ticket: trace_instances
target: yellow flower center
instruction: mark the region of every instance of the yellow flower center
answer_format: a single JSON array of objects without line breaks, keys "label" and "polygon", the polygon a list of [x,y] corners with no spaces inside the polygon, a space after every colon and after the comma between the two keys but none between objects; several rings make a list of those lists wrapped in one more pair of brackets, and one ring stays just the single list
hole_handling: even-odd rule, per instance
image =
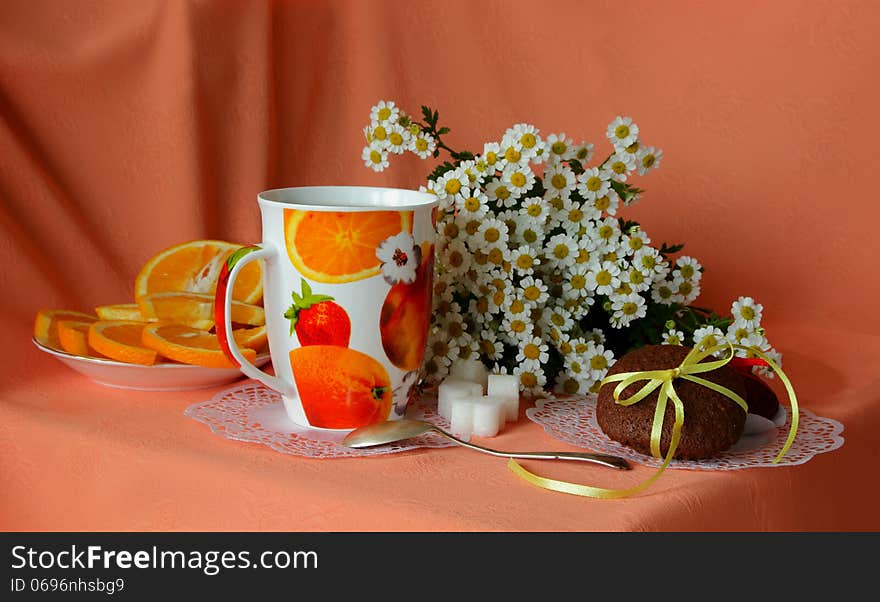
[{"label": "yellow flower center", "polygon": [[479,210],[481,206],[480,200],[474,197],[470,197],[464,202],[464,207],[469,211],[474,212]]},{"label": "yellow flower center", "polygon": [[694,275],[694,269],[692,265],[686,264],[680,267],[680,272],[683,277],[689,279]]},{"label": "yellow flower center", "polygon": [[618,258],[617,254],[615,251],[611,251],[602,256],[602,261],[609,262],[617,262]]},{"label": "yellow flower center", "polygon": [[465,229],[468,234],[472,236],[476,233],[480,226],[480,222],[476,220],[471,220],[465,225]]},{"label": "yellow flower center", "polygon": [[631,154],[635,154],[639,149],[639,145],[638,141],[636,141],[631,144],[625,148],[626,152],[630,153]]},{"label": "yellow flower center", "polygon": [[616,173],[620,175],[626,173],[627,169],[626,164],[621,161],[617,161],[612,164],[611,169]]},{"label": "yellow flower center", "polygon": [[690,282],[684,281],[679,286],[678,292],[683,296],[687,297],[692,292],[693,288]]},{"label": "yellow flower center", "polygon": [[592,176],[587,179],[586,186],[588,190],[592,192],[596,192],[601,189],[603,183],[602,179],[597,176]]},{"label": "yellow flower center", "polygon": [[540,297],[541,291],[538,287],[534,285],[530,285],[523,291],[523,295],[530,301],[537,301]]},{"label": "yellow flower center", "polygon": [[563,341],[559,343],[559,351],[564,355],[571,353],[572,349],[571,343],[567,341]]},{"label": "yellow flower center", "polygon": [[667,343],[673,345],[681,345],[682,341],[680,339],[677,335],[671,335],[667,337]]},{"label": "yellow flower center", "polygon": [[498,199],[503,201],[510,197],[511,193],[505,186],[500,186],[496,189],[495,194]]},{"label": "yellow flower center", "polygon": [[576,259],[576,263],[581,264],[586,263],[590,261],[591,255],[589,251],[585,249],[580,249]]},{"label": "yellow flower center", "polygon": [[403,139],[402,135],[398,132],[392,132],[389,137],[389,140],[393,146],[399,146],[403,144]]},{"label": "yellow flower center", "polygon": [[463,263],[464,259],[462,255],[459,251],[454,251],[449,254],[448,259],[448,264],[456,268],[460,267]]},{"label": "yellow flower center", "polygon": [[575,352],[579,354],[582,354],[586,352],[587,348],[588,347],[586,343],[577,343],[574,348]]},{"label": "yellow flower center", "polygon": [[410,133],[414,136],[417,136],[421,131],[418,125],[415,124],[411,124],[408,129]]},{"label": "yellow flower center", "polygon": [[614,132],[615,136],[619,139],[624,139],[630,135],[630,128],[624,124],[620,124],[615,128]]},{"label": "yellow flower center", "polygon": [[532,343],[529,343],[524,346],[523,351],[524,356],[528,359],[534,360],[539,359],[540,355],[540,348],[536,345]]},{"label": "yellow flower center", "polygon": [[639,270],[633,269],[630,273],[630,283],[637,285],[644,283],[644,276]]},{"label": "yellow flower center", "polygon": [[490,151],[486,153],[485,159],[486,163],[490,166],[494,165],[497,161],[497,155],[494,151]]},{"label": "yellow flower center", "polygon": [[718,345],[717,337],[711,334],[704,337],[700,345],[705,348],[713,347]]},{"label": "yellow flower center", "polygon": [[607,270],[602,270],[597,273],[596,277],[596,281],[598,285],[605,286],[609,285],[612,281],[612,275]]},{"label": "yellow flower center", "polygon": [[567,146],[564,142],[560,141],[555,141],[551,147],[551,151],[555,154],[559,155],[563,155],[567,150]]},{"label": "yellow flower center", "polygon": [[381,155],[378,151],[374,150],[373,149],[370,153],[370,158],[371,162],[377,164],[381,163],[382,159]]},{"label": "yellow flower center", "polygon": [[521,300],[517,299],[512,301],[510,305],[510,310],[513,314],[517,314],[521,313],[525,311],[525,304]]},{"label": "yellow flower center", "polygon": [[637,304],[633,302],[625,302],[621,308],[622,313],[626,315],[631,316],[637,312],[638,308]]},{"label": "yellow flower center", "polygon": [[750,306],[743,306],[740,311],[740,314],[744,320],[753,320],[756,316],[754,309]]},{"label": "yellow flower center", "polygon": [[576,157],[577,159],[582,161],[586,159],[589,153],[589,149],[586,147],[581,147],[583,148],[579,148],[576,152]]},{"label": "yellow flower center", "polygon": [[673,291],[669,287],[664,285],[665,286],[660,286],[657,290],[659,296],[664,299],[669,299],[673,295]]},{"label": "yellow flower center", "polygon": [[511,163],[515,163],[519,162],[521,158],[521,154],[515,147],[511,146],[505,152],[505,158]]},{"label": "yellow flower center", "polygon": [[602,355],[594,355],[590,360],[590,365],[593,370],[604,370],[607,366],[607,359]]},{"label": "yellow flower center", "polygon": [[496,291],[493,296],[493,302],[499,307],[503,304],[506,297],[505,293],[502,291]]},{"label": "yellow flower center", "polygon": [[488,256],[480,250],[478,248],[473,254],[473,258],[475,263],[482,266],[488,262]]},{"label": "yellow flower center", "polygon": [[609,239],[614,235],[614,230],[610,225],[604,225],[599,228],[598,232],[601,238],[605,239]]},{"label": "yellow flower center", "polygon": [[445,184],[444,188],[447,194],[453,195],[458,193],[461,188],[461,182],[456,179],[449,179]]},{"label": "yellow flower center", "polygon": [[489,227],[485,232],[483,236],[486,241],[492,243],[497,242],[500,237],[500,233],[498,229]]},{"label": "yellow flower center", "polygon": [[570,280],[570,284],[573,289],[579,290],[584,288],[586,284],[586,279],[583,275],[579,274],[574,274]]},{"label": "yellow flower center", "polygon": [[521,333],[525,331],[527,326],[525,322],[519,319],[511,320],[510,327],[513,332]]},{"label": "yellow flower center", "polygon": [[375,128],[373,132],[373,138],[380,140],[385,140],[387,137],[387,132],[384,127],[380,125]]},{"label": "yellow flower center", "polygon": [[520,376],[520,380],[521,384],[527,388],[532,388],[536,386],[538,381],[536,375],[531,372],[523,372]]},{"label": "yellow flower center", "polygon": [[536,242],[538,238],[537,234],[534,230],[528,229],[522,233],[523,240],[531,244]]},{"label": "yellow flower center", "polygon": [[553,175],[551,179],[551,184],[555,189],[560,190],[566,188],[567,184],[567,180],[563,174],[558,173]]},{"label": "yellow flower center", "polygon": [[533,258],[529,255],[524,253],[519,256],[516,261],[517,267],[523,270],[533,267],[534,262]]},{"label": "yellow flower center", "polygon": [[386,107],[382,107],[377,113],[378,121],[385,121],[390,117],[392,113],[390,109]]},{"label": "yellow flower center", "polygon": [[460,322],[450,321],[447,326],[447,333],[453,338],[457,338],[461,336],[465,332]]},{"label": "yellow flower center", "polygon": [[644,168],[650,168],[654,165],[656,161],[656,157],[652,154],[648,154],[642,158],[641,163]]},{"label": "yellow flower center", "polygon": [[621,295],[627,295],[632,293],[632,289],[628,283],[624,282],[618,287],[615,292]]},{"label": "yellow flower center", "polygon": [[562,210],[564,207],[564,202],[562,198],[560,197],[553,197],[549,202],[552,207],[558,210]]},{"label": "yellow flower center", "polygon": [[561,260],[566,258],[570,254],[570,250],[567,245],[560,243],[555,246],[553,250],[553,256],[556,258]]},{"label": "yellow flower center", "polygon": [[520,139],[520,141],[523,147],[531,149],[535,146],[537,141],[535,135],[531,133],[524,133]]},{"label": "yellow flower center", "polygon": [[577,380],[571,378],[567,378],[563,384],[563,391],[567,394],[573,395],[578,393],[580,386]]},{"label": "yellow flower center", "polygon": [[426,139],[422,138],[417,138],[415,143],[415,147],[418,151],[423,152],[428,149],[428,143]]},{"label": "yellow flower center", "polygon": [[575,209],[570,210],[568,216],[569,221],[573,223],[579,223],[583,219],[584,215],[582,211],[577,208],[573,208]]},{"label": "yellow flower center", "polygon": [[744,328],[738,328],[735,332],[734,334],[735,338],[739,341],[743,339],[749,335],[749,333],[748,329]]},{"label": "yellow flower center", "polygon": [[497,247],[493,247],[488,254],[489,261],[496,265],[501,265],[503,262],[503,254],[501,250]]},{"label": "yellow flower center", "polygon": [[521,188],[525,185],[527,181],[527,177],[523,173],[519,172],[514,172],[510,178],[511,183],[516,187]]},{"label": "yellow flower center", "polygon": [[551,322],[557,326],[563,327],[565,323],[565,319],[563,315],[558,313],[553,313],[551,316]]},{"label": "yellow flower center", "polygon": [[543,209],[540,205],[536,204],[532,204],[527,207],[526,211],[528,215],[532,217],[536,217],[540,216],[543,211]]},{"label": "yellow flower center", "polygon": [[630,248],[636,251],[642,248],[644,243],[640,237],[631,237],[628,243]]},{"label": "yellow flower center", "polygon": [[452,239],[456,238],[459,234],[459,228],[457,224],[453,222],[448,222],[444,225],[443,232],[447,238]]},{"label": "yellow flower center", "polygon": [[484,313],[488,312],[489,306],[488,301],[486,297],[480,297],[476,302],[475,307],[479,313]]},{"label": "yellow flower center", "polygon": [[642,257],[642,266],[649,270],[653,270],[656,264],[655,258],[650,255],[646,255]]},{"label": "yellow flower center", "polygon": [[449,351],[449,347],[447,343],[441,340],[433,342],[432,349],[434,355],[441,356],[445,356]]},{"label": "yellow flower center", "polygon": [[495,346],[491,341],[487,340],[482,340],[479,344],[480,352],[487,355],[491,355],[495,353]]},{"label": "yellow flower center", "polygon": [[594,207],[600,211],[604,211],[608,209],[610,205],[610,199],[607,195],[600,197],[596,198],[594,202]]}]

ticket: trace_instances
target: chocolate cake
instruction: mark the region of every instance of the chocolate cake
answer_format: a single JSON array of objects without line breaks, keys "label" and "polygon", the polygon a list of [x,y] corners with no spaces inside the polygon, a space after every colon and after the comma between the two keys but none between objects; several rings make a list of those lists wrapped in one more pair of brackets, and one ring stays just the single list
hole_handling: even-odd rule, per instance
[{"label": "chocolate cake", "polygon": [[[685,417],[680,441],[674,457],[684,459],[699,459],[711,457],[733,445],[742,435],[746,414],[740,406],[725,396],[699,384],[679,378],[672,383],[684,406]],[[650,436],[659,388],[635,405],[623,406],[614,402],[613,392],[618,383],[612,381],[599,389],[596,412],[599,426],[612,439],[650,456]],[[609,371],[609,375],[626,372],[669,369],[678,367],[691,349],[670,345],[654,345],[640,348],[621,357]],[[698,377],[717,383],[745,398],[747,393],[743,378],[732,369],[726,366],[716,370],[698,374]],[[668,450],[674,421],[674,406],[670,399],[665,411],[661,440],[661,453],[665,456]],[[620,397],[624,399],[638,391],[648,381],[641,381],[628,386]],[[703,361],[712,361],[711,357]]]}]

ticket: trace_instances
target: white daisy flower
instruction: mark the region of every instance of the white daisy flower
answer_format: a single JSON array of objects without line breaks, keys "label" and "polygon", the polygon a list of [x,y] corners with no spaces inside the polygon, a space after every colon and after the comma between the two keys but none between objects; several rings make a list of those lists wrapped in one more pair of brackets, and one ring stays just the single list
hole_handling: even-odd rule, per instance
[{"label": "white daisy flower", "polygon": [[607,194],[610,188],[610,172],[594,167],[587,169],[577,177],[578,184],[577,189],[581,196],[588,201],[592,201]]},{"label": "white daisy flower", "polygon": [[529,197],[523,201],[523,205],[520,211],[527,216],[531,220],[533,224],[543,226],[547,221],[550,215],[550,206],[548,202],[541,197]]},{"label": "white daisy flower", "polygon": [[526,317],[530,313],[531,306],[521,294],[519,296],[513,295],[508,296],[504,305],[499,309],[509,317]]},{"label": "white daisy flower", "polygon": [[740,296],[732,305],[731,312],[735,321],[748,327],[755,331],[760,325],[762,314],[763,306],[755,302],[753,298]]},{"label": "white daisy flower", "polygon": [[539,257],[537,251],[532,247],[528,245],[521,245],[511,253],[511,261],[512,267],[518,274],[525,275],[529,275],[533,273],[535,268],[539,265]]},{"label": "white daisy flower", "polygon": [[637,227],[630,229],[629,233],[623,236],[622,246],[626,255],[634,255],[639,251],[650,244],[651,241],[646,234]]},{"label": "white daisy flower", "polygon": [[473,165],[470,170],[475,174],[476,174],[479,182],[485,181],[489,176],[494,174],[494,168],[490,167],[485,158],[477,154],[473,161]]},{"label": "white daisy flower", "polygon": [[466,273],[470,269],[472,258],[465,244],[460,240],[456,239],[450,241],[440,253],[440,260],[446,272],[452,276],[459,276]]},{"label": "white daisy flower", "polygon": [[559,134],[550,134],[547,138],[545,142],[547,150],[547,159],[548,163],[557,163],[568,160],[574,157],[575,148],[571,138],[566,137],[564,132]]},{"label": "white daisy flower", "polygon": [[564,358],[564,362],[565,372],[577,382],[580,386],[578,390],[584,392],[589,389],[589,387],[593,382],[592,371],[588,363],[582,356],[575,354],[567,354]]},{"label": "white daisy flower", "polygon": [[596,220],[601,219],[603,214],[615,216],[619,206],[619,196],[613,188],[609,188],[605,195],[596,197],[592,202],[587,202],[585,205],[588,211],[590,218]]},{"label": "white daisy flower", "polygon": [[519,283],[518,288],[522,296],[526,301],[534,306],[539,306],[544,304],[548,298],[548,287],[541,279],[530,276],[526,276]]},{"label": "white daisy flower", "polygon": [[684,336],[683,332],[677,330],[671,329],[663,334],[663,339],[662,344],[667,345],[671,345],[682,346],[684,342]]},{"label": "white daisy flower", "polygon": [[390,143],[388,138],[389,130],[393,125],[390,123],[381,123],[373,122],[367,132],[367,138],[370,145],[377,150],[387,150]]},{"label": "white daisy flower", "polygon": [[503,318],[499,334],[506,337],[508,341],[516,344],[516,342],[523,338],[530,337],[533,331],[533,325],[529,316],[524,315],[518,316],[509,316]]},{"label": "white daisy flower", "polygon": [[[777,367],[782,368],[782,354],[771,347],[771,348],[765,351],[765,355],[769,357]],[[758,366],[753,368],[753,372],[767,378],[775,378],[775,373],[771,368],[763,366]]]},{"label": "white daisy flower", "polygon": [[638,155],[639,151],[644,149],[644,145],[639,140],[635,140],[633,143],[621,149],[618,149],[618,152],[625,152],[630,155],[635,159],[639,156]]},{"label": "white daisy flower", "polygon": [[569,199],[576,186],[576,177],[573,171],[567,165],[560,163],[555,164],[549,164],[546,168],[543,175],[543,182],[546,189],[545,198],[560,198],[564,200]]},{"label": "white daisy flower", "polygon": [[524,392],[532,395],[539,396],[544,394],[543,388],[546,383],[546,377],[539,363],[523,363],[514,368],[513,374],[518,377],[520,384],[520,389]]},{"label": "white daisy flower", "polygon": [[387,151],[377,149],[371,146],[365,146],[362,152],[362,159],[367,167],[371,168],[376,172],[380,172],[389,166],[388,155]]},{"label": "white daisy flower", "polygon": [[471,220],[479,220],[483,218],[489,210],[489,201],[485,194],[478,189],[465,188],[456,195],[456,208],[464,219]]},{"label": "white daisy flower", "polygon": [[769,348],[769,343],[763,335],[757,332],[753,332],[740,340],[738,344],[748,349],[736,349],[735,354],[740,357],[760,357],[750,350],[754,349],[763,351]]},{"label": "white daisy flower", "polygon": [[573,149],[573,156],[572,158],[580,162],[582,166],[586,167],[586,164],[592,159],[594,152],[594,145],[585,141]]},{"label": "white daisy flower", "polygon": [[669,305],[676,303],[676,294],[674,289],[673,291],[672,283],[666,280],[658,280],[653,283],[651,291],[653,301],[660,304]]},{"label": "white daisy flower", "polygon": [[478,325],[484,325],[493,318],[488,297],[484,296],[478,296],[468,301],[468,313]]},{"label": "white daisy flower", "polygon": [[586,212],[583,204],[577,201],[571,199],[566,202],[564,211],[562,212],[560,224],[567,234],[574,237],[580,237],[585,233],[591,222]]},{"label": "white daisy flower", "polygon": [[590,388],[581,384],[573,375],[572,370],[565,368],[557,374],[554,387],[554,392],[558,394],[572,395],[585,394]]},{"label": "white daisy flower", "polygon": [[652,280],[651,279],[653,275],[650,271],[646,273],[641,270],[635,265],[628,265],[626,270],[621,273],[621,281],[629,285],[634,292],[639,292],[647,290],[651,287]]},{"label": "white daisy flower", "polygon": [[686,280],[680,277],[674,277],[671,284],[671,287],[674,293],[674,301],[686,305],[695,300],[700,295],[700,288],[699,283],[695,280]]},{"label": "white daisy flower", "polygon": [[741,322],[733,321],[728,327],[726,335],[726,339],[733,344],[741,344],[741,341],[747,338],[756,331],[748,325]]},{"label": "white daisy flower", "polygon": [[453,197],[460,192],[461,189],[467,187],[468,183],[468,177],[458,169],[451,169],[436,179],[433,189],[438,197],[443,199],[449,196]]},{"label": "white daisy flower", "polygon": [[428,133],[421,132],[411,137],[408,149],[422,159],[425,159],[433,154],[436,149],[436,140]]},{"label": "white daisy flower", "polygon": [[539,135],[539,130],[530,124],[521,123],[515,125],[506,132],[504,138],[513,140],[520,146],[522,154],[528,158],[542,157],[544,153],[544,143]]},{"label": "white daisy flower", "polygon": [[567,234],[557,234],[550,238],[544,245],[544,256],[551,266],[557,267],[563,269],[570,267],[574,265],[578,256],[578,243],[574,238]]},{"label": "white daisy flower", "polygon": [[647,273],[653,273],[655,276],[662,277],[668,272],[668,265],[657,249],[645,245],[636,251],[631,260],[634,266]]},{"label": "white daisy flower", "polygon": [[616,148],[624,148],[630,145],[636,141],[638,137],[639,129],[630,117],[625,117],[617,116],[609,125],[606,132],[606,136]]},{"label": "white daisy flower", "polygon": [[388,150],[393,153],[398,154],[402,154],[409,148],[412,136],[408,129],[398,124],[395,124],[388,127]]},{"label": "white daisy flower", "polygon": [[726,340],[723,333],[719,328],[712,326],[705,326],[695,330],[693,334],[694,346],[697,348],[707,349],[724,343]]},{"label": "white daisy flower", "polygon": [[482,329],[475,338],[478,352],[484,360],[493,361],[501,360],[504,349],[502,342],[497,339],[496,332],[492,329]]},{"label": "white daisy flower", "polygon": [[613,312],[611,319],[611,325],[620,328],[629,325],[632,321],[645,316],[647,310],[645,300],[642,296],[636,293],[620,296],[615,295],[610,298]]},{"label": "white daisy flower", "polygon": [[646,174],[659,167],[663,152],[661,149],[656,149],[653,147],[641,147],[636,154],[636,167],[640,176]]},{"label": "white daisy flower", "polygon": [[495,201],[499,206],[508,207],[512,207],[516,202],[518,196],[501,178],[494,178],[486,185],[485,190],[487,198],[491,201]]},{"label": "white daisy flower", "polygon": [[605,165],[611,179],[618,182],[625,182],[630,174],[636,170],[635,160],[632,155],[625,152],[618,151],[608,159]]},{"label": "white daisy flower", "polygon": [[673,277],[679,277],[685,280],[699,280],[701,276],[701,271],[702,267],[696,259],[688,256],[681,256],[676,261],[676,268],[673,272]]},{"label": "white daisy flower", "polygon": [[555,327],[560,333],[564,333],[570,330],[574,325],[574,321],[569,310],[562,306],[557,306],[553,308],[544,308],[543,315],[543,321],[545,326],[550,327]]},{"label": "white daisy flower", "polygon": [[532,336],[520,339],[518,351],[516,357],[516,362],[522,362],[530,360],[539,362],[541,364],[545,363],[549,360],[548,344],[542,340],[540,336]]},{"label": "white daisy flower", "polygon": [[602,344],[596,344],[590,341],[587,349],[584,353],[584,360],[589,367],[593,380],[598,381],[604,377],[610,367],[616,362],[612,351],[606,350]]},{"label": "white daisy flower", "polygon": [[370,117],[371,121],[379,123],[396,123],[400,115],[400,110],[393,101],[389,101],[381,100],[378,104],[371,108]]},{"label": "white daisy flower", "polygon": [[509,239],[508,228],[504,222],[496,218],[484,218],[481,222],[476,233],[473,238],[477,243],[479,247],[485,247],[489,245],[506,245]]},{"label": "white daisy flower", "polygon": [[376,248],[376,256],[381,262],[381,270],[384,280],[392,285],[401,282],[409,284],[415,281],[417,268],[421,260],[421,247],[415,244],[412,236],[407,232],[402,232],[386,239]]},{"label": "white daisy flower", "polygon": [[562,296],[566,299],[579,299],[588,295],[590,291],[588,280],[589,267],[584,264],[576,264],[569,267],[565,272],[566,279],[563,283],[563,289]]},{"label": "white daisy flower", "polygon": [[503,138],[501,144],[501,151],[508,166],[512,164],[528,164],[530,156],[523,153],[523,148],[519,142],[510,138]]},{"label": "white daisy flower", "polygon": [[488,175],[493,175],[495,171],[503,171],[507,163],[507,159],[505,158],[499,143],[492,142],[490,143],[485,143],[483,150],[482,157],[489,169]]},{"label": "white daisy flower", "polygon": [[589,289],[600,295],[611,295],[620,285],[620,270],[617,264],[608,261],[604,262],[592,264],[587,274],[587,285]]},{"label": "white daisy flower", "polygon": [[598,328],[594,328],[590,331],[585,333],[585,336],[588,341],[592,341],[596,345],[604,345],[606,340],[604,332]]},{"label": "white daisy flower", "polygon": [[543,248],[544,238],[547,234],[543,224],[535,224],[532,219],[524,215],[520,215],[515,218],[517,222],[517,228],[511,239],[515,244],[527,244],[539,251]]},{"label": "white daisy flower", "polygon": [[430,339],[426,350],[429,362],[432,359],[437,365],[438,370],[447,371],[452,362],[451,354],[455,351],[449,343],[444,334],[439,332]]},{"label": "white daisy flower", "polygon": [[535,176],[531,169],[528,165],[514,164],[509,164],[503,172],[501,178],[502,182],[506,184],[513,194],[519,197],[531,189],[535,181]]}]

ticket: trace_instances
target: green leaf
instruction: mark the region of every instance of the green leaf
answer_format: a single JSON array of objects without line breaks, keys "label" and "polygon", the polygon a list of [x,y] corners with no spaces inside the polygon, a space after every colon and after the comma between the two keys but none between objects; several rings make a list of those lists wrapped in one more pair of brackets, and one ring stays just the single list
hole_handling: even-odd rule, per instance
[{"label": "green leaf", "polygon": [[576,159],[571,159],[568,163],[573,172],[577,175],[584,173],[585,169],[580,161]]},{"label": "green leaf", "polygon": [[449,127],[441,127],[437,132],[438,135],[443,135],[448,133],[451,131]]}]

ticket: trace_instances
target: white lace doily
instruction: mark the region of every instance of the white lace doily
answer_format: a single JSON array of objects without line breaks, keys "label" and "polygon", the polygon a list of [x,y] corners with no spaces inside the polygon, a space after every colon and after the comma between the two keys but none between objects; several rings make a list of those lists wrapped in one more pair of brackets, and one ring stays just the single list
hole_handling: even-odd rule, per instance
[{"label": "white lace doily", "polygon": [[[400,442],[360,449],[351,449],[340,444],[347,432],[303,428],[293,423],[286,414],[279,394],[252,380],[247,380],[216,394],[211,400],[191,405],[184,411],[185,415],[209,426],[214,433],[226,438],[265,445],[278,452],[312,458],[332,458],[369,456],[395,453],[420,448],[437,448],[453,446],[452,442],[435,433],[429,433]],[[450,424],[436,413],[436,397],[426,396],[414,401],[407,410],[406,417],[431,422],[447,430]]]},{"label": "white lace doily", "polygon": [[[777,463],[772,463],[787,437],[790,424],[790,414],[783,427],[754,435],[745,435],[735,445],[714,458],[703,460],[673,460],[669,469],[727,470],[757,467],[790,466],[806,463],[816,455],[834,450],[844,445],[843,424],[836,420],[819,416],[801,408],[797,436],[787,454]],[[658,467],[662,461],[640,453],[609,438],[602,431],[596,421],[596,395],[589,395],[562,399],[550,398],[536,401],[536,408],[527,409],[526,415],[529,419],[542,426],[549,435],[561,441],[596,452],[617,455],[636,463]]]}]

